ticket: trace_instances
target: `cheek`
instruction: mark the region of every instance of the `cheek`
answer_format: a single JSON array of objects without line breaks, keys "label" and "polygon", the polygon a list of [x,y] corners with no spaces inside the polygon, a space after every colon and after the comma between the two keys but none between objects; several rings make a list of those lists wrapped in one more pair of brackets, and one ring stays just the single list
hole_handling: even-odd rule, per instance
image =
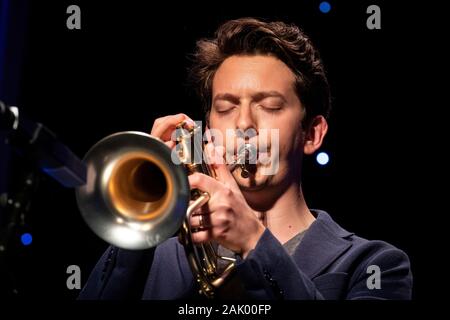
[{"label": "cheek", "polygon": [[211,133],[213,134],[214,138],[213,138],[216,145],[226,145],[226,132],[231,128],[233,128],[228,122],[221,119],[217,119],[212,116],[209,119],[209,128]]},{"label": "cheek", "polygon": [[279,132],[279,136],[280,156],[284,157],[288,157],[291,155],[298,156],[298,154],[302,149],[302,129],[301,125],[299,121],[294,121],[296,122],[292,121],[286,120],[285,125],[281,126]]},{"label": "cheek", "polygon": [[299,130],[301,122],[298,116],[290,113],[286,113],[280,116],[266,117],[264,120],[264,125],[269,128],[278,128],[280,137],[289,138],[293,138]]},{"label": "cheek", "polygon": [[218,116],[213,113],[212,112],[209,118],[209,128],[212,129],[220,130],[224,132],[228,128],[234,128],[232,121],[227,117],[222,117]]}]

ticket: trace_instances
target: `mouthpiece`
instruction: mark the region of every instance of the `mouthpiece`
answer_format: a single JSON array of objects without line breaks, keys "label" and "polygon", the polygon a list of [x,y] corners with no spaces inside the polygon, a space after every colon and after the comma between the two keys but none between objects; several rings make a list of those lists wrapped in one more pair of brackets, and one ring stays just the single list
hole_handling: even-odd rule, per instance
[{"label": "mouthpiece", "polygon": [[235,167],[241,167],[241,177],[248,178],[251,174],[249,170],[250,165],[257,165],[257,151],[255,146],[248,143],[243,145],[239,148],[236,160],[232,163],[228,165],[228,169],[232,172],[237,168]]}]

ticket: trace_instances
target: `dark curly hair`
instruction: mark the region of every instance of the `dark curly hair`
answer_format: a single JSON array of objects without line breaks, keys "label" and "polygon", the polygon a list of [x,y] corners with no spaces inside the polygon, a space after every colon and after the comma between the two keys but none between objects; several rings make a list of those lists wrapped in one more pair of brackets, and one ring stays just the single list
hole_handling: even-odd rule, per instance
[{"label": "dark curly hair", "polygon": [[298,96],[305,108],[306,112],[304,124],[308,124],[311,119],[318,115],[328,116],[330,109],[330,91],[328,82],[320,56],[308,37],[296,25],[289,25],[282,22],[265,22],[252,18],[242,18],[224,23],[217,30],[213,39],[202,39],[197,42],[197,48],[193,56],[193,66],[190,71],[190,81],[201,99],[205,111],[209,114],[212,96],[212,84],[215,73],[225,59],[234,55],[273,55],[285,63],[295,75],[296,79],[295,85]]}]

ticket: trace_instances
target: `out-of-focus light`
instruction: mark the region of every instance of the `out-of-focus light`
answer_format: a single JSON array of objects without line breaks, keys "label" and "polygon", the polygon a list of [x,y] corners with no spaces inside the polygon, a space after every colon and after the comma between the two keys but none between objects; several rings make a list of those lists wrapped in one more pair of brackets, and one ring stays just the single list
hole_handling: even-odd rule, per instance
[{"label": "out-of-focus light", "polygon": [[320,152],[319,155],[318,153],[316,158],[317,162],[321,165],[325,165],[328,164],[329,160],[329,157],[327,153],[325,152]]},{"label": "out-of-focus light", "polygon": [[320,3],[319,8],[322,13],[327,13],[331,10],[331,6],[329,2],[325,1],[324,1]]},{"label": "out-of-focus light", "polygon": [[21,237],[21,241],[24,246],[27,246],[31,244],[32,242],[32,235],[29,233],[23,233]]}]

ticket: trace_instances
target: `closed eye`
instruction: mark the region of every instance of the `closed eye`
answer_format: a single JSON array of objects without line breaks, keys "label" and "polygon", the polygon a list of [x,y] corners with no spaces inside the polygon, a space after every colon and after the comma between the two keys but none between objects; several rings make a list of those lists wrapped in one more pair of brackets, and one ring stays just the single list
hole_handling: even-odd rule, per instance
[{"label": "closed eye", "polygon": [[261,105],[260,107],[266,112],[272,113],[276,113],[281,111],[283,109],[282,106],[275,106]]},{"label": "closed eye", "polygon": [[278,96],[265,96],[260,99],[260,100],[258,104],[258,107],[262,108],[265,112],[271,113],[275,113],[280,112],[285,104],[285,100]]},{"label": "closed eye", "polygon": [[214,109],[217,113],[222,114],[226,114],[230,112],[235,109],[236,106],[234,104],[227,102],[222,102],[214,105]]},{"label": "closed eye", "polygon": [[230,108],[223,110],[216,110],[216,113],[223,115],[230,113],[234,108],[234,107]]}]

